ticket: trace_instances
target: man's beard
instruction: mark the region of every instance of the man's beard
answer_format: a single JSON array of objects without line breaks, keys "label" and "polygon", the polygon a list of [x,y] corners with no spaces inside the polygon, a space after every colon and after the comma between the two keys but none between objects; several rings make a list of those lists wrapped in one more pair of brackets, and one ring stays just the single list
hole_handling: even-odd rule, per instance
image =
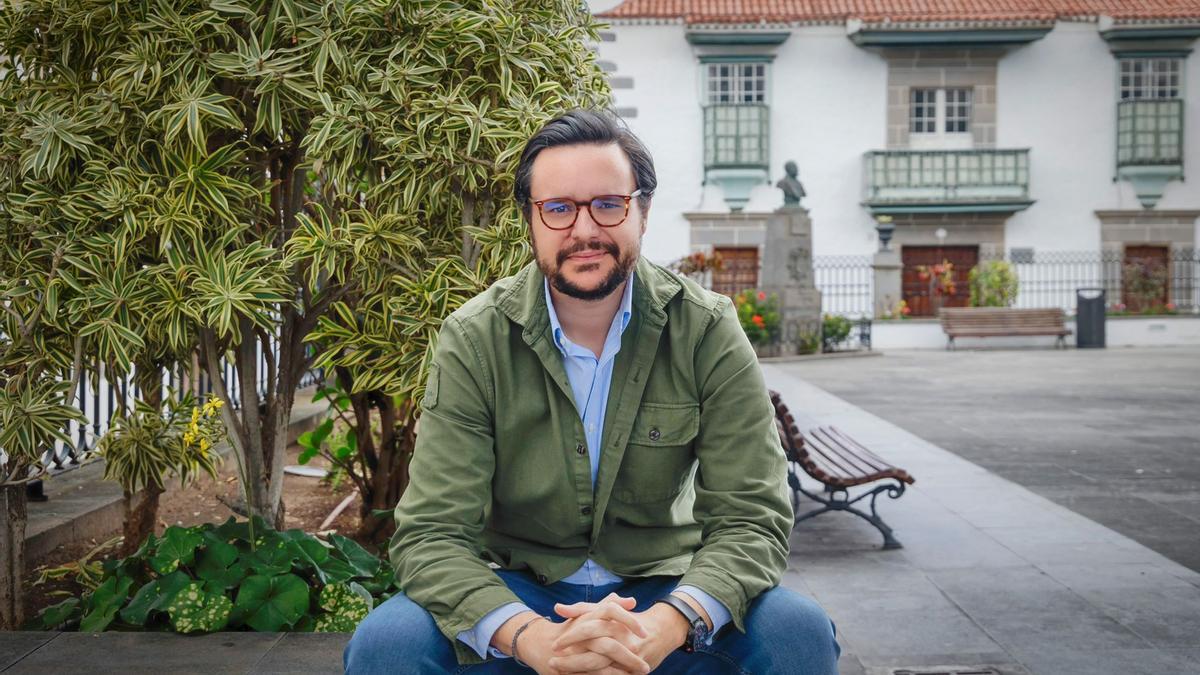
[{"label": "man's beard", "polygon": [[[539,258],[538,266],[556,290],[570,297],[587,301],[599,300],[608,296],[625,282],[636,263],[638,255],[637,245],[633,246],[623,255],[617,244],[592,240],[588,242],[580,242],[569,248],[561,250],[556,254],[556,265],[552,270]],[[583,250],[602,250],[613,256],[616,263],[611,272],[593,289],[583,289],[567,279],[562,270],[564,264],[570,256]],[[581,271],[588,271],[591,265],[600,265],[598,262],[581,265]]]}]

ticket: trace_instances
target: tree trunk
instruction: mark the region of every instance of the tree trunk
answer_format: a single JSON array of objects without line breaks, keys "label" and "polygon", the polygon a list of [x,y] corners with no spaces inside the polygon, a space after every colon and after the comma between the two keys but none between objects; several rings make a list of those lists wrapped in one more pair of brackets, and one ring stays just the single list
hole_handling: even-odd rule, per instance
[{"label": "tree trunk", "polygon": [[164,491],[161,487],[151,484],[136,493],[124,492],[124,516],[123,533],[124,539],[119,553],[120,557],[126,557],[135,553],[145,539],[154,532],[156,523],[160,496]]},{"label": "tree trunk", "polygon": [[0,487],[0,513],[3,517],[0,523],[0,631],[18,630],[24,620],[24,605],[23,590],[25,538],[27,520],[26,501],[26,489],[24,484],[8,484]]},{"label": "tree trunk", "polygon": [[[367,477],[371,494],[364,494],[360,504],[360,526],[357,534],[359,539],[384,544],[394,530],[394,519],[391,513],[409,484],[409,467],[415,442],[413,412],[413,406],[407,403],[398,411],[385,404],[382,408],[381,415],[384,432],[380,446],[378,466],[375,474]],[[397,415],[406,422],[396,424]]]}]

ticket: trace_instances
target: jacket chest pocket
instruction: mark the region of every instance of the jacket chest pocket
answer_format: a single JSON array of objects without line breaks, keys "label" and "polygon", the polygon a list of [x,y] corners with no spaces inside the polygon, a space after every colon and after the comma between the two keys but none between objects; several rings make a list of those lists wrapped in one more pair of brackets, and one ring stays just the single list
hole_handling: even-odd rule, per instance
[{"label": "jacket chest pocket", "polygon": [[695,460],[692,445],[699,431],[700,413],[698,403],[672,404],[642,403],[634,422],[614,490],[614,498],[627,503],[650,502],[664,500],[678,495],[692,480],[692,465]]}]

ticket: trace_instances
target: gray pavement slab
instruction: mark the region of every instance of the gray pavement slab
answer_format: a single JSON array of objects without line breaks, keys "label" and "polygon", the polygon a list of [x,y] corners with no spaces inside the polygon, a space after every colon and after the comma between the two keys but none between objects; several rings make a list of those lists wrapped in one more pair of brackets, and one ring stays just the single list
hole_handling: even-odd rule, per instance
[{"label": "gray pavement slab", "polygon": [[1094,350],[894,351],[873,359],[814,360],[771,366],[815,385],[930,442],[1141,543],[1186,566],[1200,571],[1200,408],[1200,346]]},{"label": "gray pavement slab", "polygon": [[88,633],[61,633],[4,671],[5,675],[83,672],[100,674],[151,673],[249,673],[283,635],[272,633],[224,633],[196,636],[183,636],[165,633],[131,633],[107,632],[98,634]]},{"label": "gray pavement slab", "polygon": [[16,663],[55,637],[58,633],[52,632],[0,632],[0,671]]},{"label": "gray pavement slab", "polygon": [[[836,425],[917,479],[899,500],[880,499],[879,509],[905,547],[884,552],[880,535],[866,523],[848,514],[832,513],[799,524],[792,533],[790,566],[783,583],[818,600],[836,623],[845,652],[843,672],[889,675],[895,668],[990,667],[1004,674],[1067,675],[1118,672],[1196,675],[1200,611],[1200,574],[1125,536],[966,459],[805,381],[797,364],[765,364],[767,385],[781,392],[791,411],[802,411],[809,422]],[[1097,668],[1094,657],[1099,653],[1107,661]],[[861,361],[881,363],[887,358]]]},{"label": "gray pavement slab", "polygon": [[322,633],[310,634],[292,633],[284,635],[254,667],[251,672],[257,674],[320,673],[342,673],[342,653],[351,636],[343,633]]}]

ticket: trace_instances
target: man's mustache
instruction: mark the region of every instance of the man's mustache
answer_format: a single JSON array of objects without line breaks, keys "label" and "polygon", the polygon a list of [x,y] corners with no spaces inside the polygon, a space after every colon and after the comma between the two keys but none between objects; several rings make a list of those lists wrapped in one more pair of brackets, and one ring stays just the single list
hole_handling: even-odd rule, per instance
[{"label": "man's mustache", "polygon": [[619,259],[620,255],[620,249],[616,244],[609,242],[604,242],[594,240],[585,242],[579,242],[566,249],[560,250],[556,257],[556,262],[560,266],[566,261],[568,257],[577,253],[587,250],[601,250],[610,254],[615,258]]}]

